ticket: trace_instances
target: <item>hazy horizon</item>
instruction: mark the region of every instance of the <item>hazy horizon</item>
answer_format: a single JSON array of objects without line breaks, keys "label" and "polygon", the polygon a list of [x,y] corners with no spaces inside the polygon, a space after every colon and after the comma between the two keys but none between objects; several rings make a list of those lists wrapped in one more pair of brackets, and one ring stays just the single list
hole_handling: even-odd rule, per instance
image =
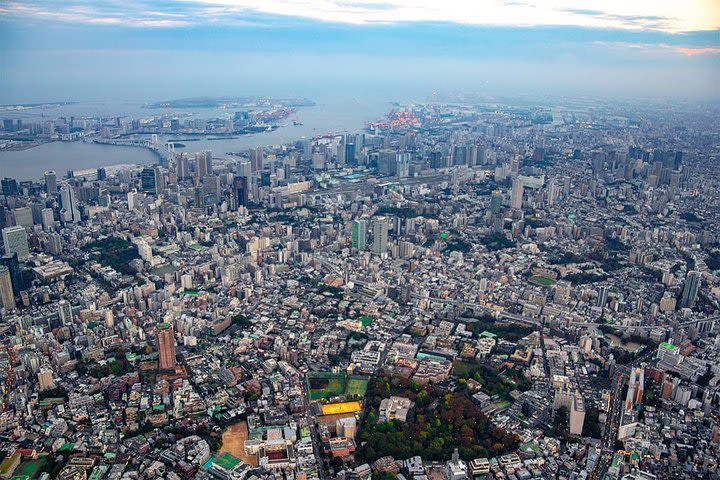
[{"label": "hazy horizon", "polygon": [[256,5],[244,1],[132,2],[126,5],[98,5],[84,1],[72,4],[45,0],[40,2],[10,1],[0,6],[0,41],[2,45],[0,103],[109,100],[146,101],[183,97],[229,95],[381,96],[386,99],[425,97],[431,92],[445,93],[584,95],[607,97],[699,100],[720,100],[720,29],[720,9],[711,2],[695,2],[694,16],[669,8],[665,2],[637,2],[629,8],[618,2],[585,2],[583,10],[536,1],[527,3],[485,2],[487,12],[478,10],[473,2],[449,2],[446,15],[432,2],[321,2],[314,11],[301,2],[277,0]]}]

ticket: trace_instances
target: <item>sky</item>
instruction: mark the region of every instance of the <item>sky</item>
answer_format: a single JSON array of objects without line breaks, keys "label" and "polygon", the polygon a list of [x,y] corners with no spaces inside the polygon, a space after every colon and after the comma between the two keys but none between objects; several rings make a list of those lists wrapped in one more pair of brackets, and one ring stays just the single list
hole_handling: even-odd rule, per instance
[{"label": "sky", "polygon": [[0,0],[0,103],[107,100],[148,101],[197,96],[261,94],[310,96],[335,95],[398,97],[422,96],[434,92],[446,93],[588,95],[607,97],[697,100],[720,100],[720,0],[217,0],[128,0],[124,2],[76,0]]}]

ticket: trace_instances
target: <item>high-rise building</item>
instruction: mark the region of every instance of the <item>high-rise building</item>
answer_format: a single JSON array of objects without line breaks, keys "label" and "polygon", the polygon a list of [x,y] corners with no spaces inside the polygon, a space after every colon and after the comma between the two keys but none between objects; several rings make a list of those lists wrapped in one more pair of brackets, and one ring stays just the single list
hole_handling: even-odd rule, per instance
[{"label": "high-rise building", "polygon": [[12,178],[4,177],[0,182],[3,195],[9,195],[7,196],[18,195],[19,191],[18,185],[16,179]]},{"label": "high-rise building", "polygon": [[25,227],[32,227],[34,223],[33,220],[32,209],[29,207],[18,207],[13,210],[13,216],[15,225]]},{"label": "high-rise building", "polygon": [[25,284],[19,262],[19,257],[17,253],[7,254],[1,257],[0,258],[0,264],[8,268],[10,274],[13,292],[17,296],[21,291],[25,289]]},{"label": "high-rise building", "polygon": [[53,195],[57,193],[57,176],[55,170],[49,170],[44,172],[44,176],[46,191],[49,195]]},{"label": "high-rise building", "polygon": [[51,228],[54,224],[55,220],[54,219],[54,211],[50,208],[43,208],[41,211],[41,222],[43,229],[47,230]]},{"label": "high-rise building", "polygon": [[0,306],[6,310],[11,310],[15,308],[14,294],[12,285],[10,272],[8,268],[5,266],[0,265]]},{"label": "high-rise building", "polygon": [[408,177],[409,175],[410,153],[400,153],[396,155],[395,163],[396,161],[395,172],[398,177]]},{"label": "high-rise building", "polygon": [[597,306],[602,308],[606,305],[608,298],[609,291],[608,287],[604,286],[599,289],[598,293],[597,302]]},{"label": "high-rise building", "polygon": [[162,191],[162,186],[161,173],[158,167],[147,167],[142,170],[140,175],[141,179],[141,188],[143,192],[154,194],[157,194]]},{"label": "high-rise building", "polygon": [[354,143],[345,143],[345,163],[351,165],[357,165],[356,156],[356,149]]},{"label": "high-rise building", "polygon": [[383,254],[387,249],[389,223],[387,217],[377,217],[373,223],[373,252],[378,255]]},{"label": "high-rise building", "polygon": [[176,155],[175,160],[175,170],[177,178],[180,180],[187,178],[189,175],[188,161],[188,157],[187,153],[183,152]]},{"label": "high-rise building", "polygon": [[38,375],[38,385],[40,391],[46,390],[54,388],[54,378],[52,369],[46,366],[40,368]]},{"label": "high-rise building", "polygon": [[130,210],[130,211],[135,209],[137,205],[137,201],[138,193],[136,189],[133,189],[127,193],[128,210]]},{"label": "high-rise building", "polygon": [[20,226],[6,227],[2,231],[2,236],[5,252],[8,255],[17,254],[20,260],[27,258],[29,255],[29,246],[27,234],[25,228]]},{"label": "high-rise building", "polygon": [[513,179],[511,193],[511,208],[518,210],[522,208],[524,188],[524,184],[522,180],[518,177]]},{"label": "high-rise building", "polygon": [[500,212],[502,208],[502,204],[503,198],[502,192],[500,190],[496,190],[491,193],[490,209],[492,213],[496,214]]},{"label": "high-rise building", "polygon": [[352,248],[359,251],[365,250],[366,246],[367,236],[367,221],[363,219],[358,219],[353,222],[352,229]]},{"label": "high-rise building", "polygon": [[159,370],[171,370],[175,368],[176,364],[176,356],[174,332],[174,328],[172,324],[166,323],[160,323],[157,327],[157,331],[156,335],[157,339],[157,346],[159,353]]},{"label": "high-rise building", "polygon": [[682,295],[681,307],[692,308],[695,304],[700,284],[700,272],[694,270],[687,273]]},{"label": "high-rise building", "polygon": [[251,164],[252,172],[257,172],[263,170],[263,164],[264,156],[262,147],[258,146],[248,152]]},{"label": "high-rise building", "polygon": [[201,179],[206,176],[212,174],[212,151],[203,151],[195,153],[195,165],[196,169],[195,171],[196,177]]},{"label": "high-rise building", "polygon": [[72,325],[73,321],[73,317],[72,306],[67,300],[62,300],[58,302],[58,313],[60,321],[63,326],[67,326]]},{"label": "high-rise building", "polygon": [[59,234],[55,233],[50,233],[47,238],[45,247],[48,252],[54,255],[58,255],[62,253],[63,247],[63,243],[62,238]]},{"label": "high-rise building", "polygon": [[62,205],[61,218],[65,223],[75,223],[79,222],[81,218],[74,187],[66,183],[60,187],[61,207]]},{"label": "high-rise building", "polygon": [[236,197],[237,206],[247,206],[249,197],[248,181],[247,177],[241,176],[234,178],[234,190]]}]

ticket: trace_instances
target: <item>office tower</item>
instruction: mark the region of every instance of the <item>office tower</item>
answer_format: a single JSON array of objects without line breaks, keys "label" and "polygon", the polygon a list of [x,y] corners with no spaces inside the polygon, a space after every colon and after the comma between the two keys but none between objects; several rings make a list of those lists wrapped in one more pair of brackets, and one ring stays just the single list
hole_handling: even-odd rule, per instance
[{"label": "office tower", "polygon": [[336,154],[337,164],[341,166],[345,165],[347,163],[346,160],[345,139],[343,136],[336,148]]},{"label": "office tower", "polygon": [[54,255],[58,255],[62,253],[63,247],[62,237],[56,233],[52,233],[48,235],[47,241],[45,247],[48,252]]},{"label": "office tower", "polygon": [[19,193],[18,185],[16,180],[12,178],[4,177],[0,182],[2,189],[2,193],[9,196],[16,195]]},{"label": "office tower", "polygon": [[53,195],[57,193],[57,176],[55,170],[49,170],[44,172],[45,185],[48,195]]},{"label": "office tower", "polygon": [[62,300],[58,302],[58,312],[60,321],[63,326],[67,326],[72,325],[73,321],[73,316],[72,307],[70,303],[66,300]]},{"label": "office tower", "polygon": [[107,176],[107,172],[105,168],[98,168],[96,172],[96,177],[98,181],[106,180]]},{"label": "office tower", "polygon": [[599,289],[598,294],[596,306],[603,308],[606,305],[608,297],[609,291],[608,287],[604,286]]},{"label": "office tower", "polygon": [[13,213],[14,221],[15,225],[25,227],[32,227],[33,223],[33,219],[32,210],[30,207],[21,207],[13,209]]},{"label": "office tower", "polygon": [[237,206],[248,206],[248,181],[247,177],[241,176],[234,178],[234,190],[236,198]]},{"label": "office tower", "polygon": [[387,251],[388,233],[388,229],[389,225],[387,217],[378,217],[374,219],[373,226],[373,252],[378,255],[382,254]]},{"label": "office tower", "polygon": [[356,158],[356,149],[354,143],[345,143],[345,163],[351,165],[357,165]]},{"label": "office tower", "polygon": [[569,430],[572,435],[581,435],[584,426],[585,414],[585,405],[583,397],[578,393],[576,392],[571,402],[569,416]]},{"label": "office tower", "polygon": [[142,170],[141,175],[141,188],[144,193],[158,194],[161,190],[160,170],[157,167],[147,167]]},{"label": "office tower", "polygon": [[128,209],[129,210],[133,210],[135,209],[137,205],[137,201],[138,193],[136,189],[132,189],[134,190],[129,191],[127,195]]},{"label": "office tower", "polygon": [[17,254],[19,259],[22,260],[29,256],[29,247],[27,234],[24,227],[18,226],[4,228],[2,231],[2,235],[5,252],[7,254]]},{"label": "office tower", "polygon": [[47,230],[54,226],[54,211],[50,208],[43,208],[41,211],[41,224],[43,229]]},{"label": "office tower", "polygon": [[502,208],[502,204],[503,196],[502,191],[496,190],[491,193],[490,209],[493,214],[496,214],[500,212]]},{"label": "office tower", "polygon": [[11,310],[15,308],[14,294],[11,279],[10,270],[5,266],[0,266],[0,306],[6,310]]},{"label": "office tower", "polygon": [[523,181],[519,177],[513,178],[511,193],[511,208],[518,210],[522,208],[523,199],[524,187]]},{"label": "office tower", "polygon": [[253,149],[250,149],[248,153],[250,160],[252,172],[262,171],[263,167],[264,154],[262,148],[258,146]]},{"label": "office tower", "polygon": [[25,284],[19,262],[19,257],[17,253],[7,254],[1,257],[0,258],[0,264],[8,268],[10,275],[13,292],[17,295],[23,290],[25,289]]},{"label": "office tower", "polygon": [[694,270],[687,273],[682,295],[681,307],[692,308],[695,304],[700,284],[700,272]]},{"label": "office tower", "polygon": [[391,175],[396,175],[397,171],[397,154],[391,150],[384,150],[379,152],[379,155],[377,160],[378,172],[382,174]]},{"label": "office tower", "polygon": [[408,177],[409,175],[410,153],[400,153],[396,155],[396,163],[395,172],[398,177]]},{"label": "office tower", "polygon": [[635,385],[634,398],[634,403],[637,405],[641,404],[644,392],[644,383],[645,379],[644,374],[645,369],[644,366],[646,364],[642,364],[638,369],[637,380]]},{"label": "office tower", "polygon": [[353,222],[352,229],[352,248],[360,251],[365,250],[366,246],[367,232],[367,221],[362,219],[358,219]]},{"label": "office tower", "polygon": [[195,173],[197,178],[201,179],[206,176],[212,174],[212,151],[203,151],[195,153],[195,164],[196,168]]},{"label": "office tower", "polygon": [[176,364],[174,329],[173,325],[168,323],[160,323],[157,327],[157,346],[159,353],[159,370],[171,370],[175,368]]},{"label": "office tower", "polygon": [[209,196],[214,198],[213,203],[219,198],[221,189],[220,180],[218,176],[214,175],[207,175],[202,178],[202,184],[203,192],[204,196],[208,197]]},{"label": "office tower", "polygon": [[65,223],[74,223],[79,222],[81,218],[77,203],[74,187],[66,183],[60,187],[61,207],[62,205],[61,218]]},{"label": "office tower", "polygon": [[454,145],[452,151],[452,159],[453,165],[462,165],[467,164],[467,147],[464,145]]},{"label": "office tower", "polygon": [[186,179],[189,175],[188,154],[184,152],[176,155],[176,161],[175,165],[176,169],[176,175],[179,180]]},{"label": "office tower", "polygon": [[312,154],[312,168],[316,170],[323,170],[326,166],[326,154],[323,152],[316,152]]}]

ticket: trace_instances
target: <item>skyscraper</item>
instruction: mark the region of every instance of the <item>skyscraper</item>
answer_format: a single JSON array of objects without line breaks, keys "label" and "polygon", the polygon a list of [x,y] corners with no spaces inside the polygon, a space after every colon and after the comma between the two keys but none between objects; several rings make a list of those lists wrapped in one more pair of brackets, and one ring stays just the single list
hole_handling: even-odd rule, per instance
[{"label": "skyscraper", "polygon": [[356,149],[354,143],[345,143],[345,163],[349,165],[357,165],[356,158]]},{"label": "skyscraper", "polygon": [[187,153],[183,152],[176,155],[175,165],[177,178],[181,180],[187,178],[189,170],[188,167],[188,157]]},{"label": "skyscraper", "polygon": [[387,217],[377,217],[373,223],[373,252],[378,255],[382,254],[387,251],[388,233],[388,228],[389,226]]},{"label": "skyscraper", "polygon": [[700,284],[700,272],[694,270],[687,273],[682,295],[681,307],[692,308],[695,304]]},{"label": "skyscraper", "polygon": [[43,208],[41,211],[41,221],[43,229],[48,229],[52,227],[54,223],[54,211],[50,208]]},{"label": "skyscraper", "polygon": [[12,178],[5,177],[0,181],[2,188],[2,193],[5,195],[17,195],[19,192],[18,185],[16,179]]},{"label": "skyscraper", "polygon": [[44,177],[45,181],[46,191],[49,195],[53,195],[57,193],[57,176],[55,170],[49,170],[44,172]]},{"label": "skyscraper", "polygon": [[13,210],[13,214],[15,225],[26,227],[32,227],[34,223],[33,220],[32,209],[29,207],[18,207]]},{"label": "skyscraper", "polygon": [[201,179],[206,176],[212,174],[212,151],[203,151],[195,153],[196,171],[196,177]]},{"label": "skyscraper", "polygon": [[248,181],[247,177],[241,176],[234,178],[234,189],[236,197],[237,206],[247,206],[248,202]]},{"label": "skyscraper", "polygon": [[511,207],[518,210],[522,208],[524,188],[524,183],[519,177],[515,177],[512,182],[511,199]]},{"label": "skyscraper", "polygon": [[176,356],[175,347],[174,328],[172,324],[166,323],[160,323],[157,327],[157,346],[159,353],[159,370],[171,370],[175,368],[176,364]]},{"label": "skyscraper", "polygon": [[409,175],[410,153],[400,153],[396,155],[396,160],[395,172],[398,177],[408,177]]},{"label": "skyscraper", "polygon": [[597,300],[597,306],[601,307],[602,308],[606,305],[608,297],[609,291],[608,287],[604,286],[599,289]]},{"label": "skyscraper", "polygon": [[15,303],[13,290],[9,268],[0,265],[0,306],[7,310],[11,310],[15,308]]},{"label": "skyscraper", "polygon": [[491,195],[490,207],[490,211],[495,214],[499,213],[502,208],[503,195],[500,190],[494,190]]},{"label": "skyscraper", "polygon": [[146,167],[141,172],[141,187],[142,191],[148,193],[157,194],[159,190],[158,171],[155,167]]},{"label": "skyscraper", "polygon": [[62,206],[61,215],[62,220],[66,223],[74,223],[79,222],[81,218],[77,203],[75,191],[71,185],[65,183],[60,187],[61,205]]},{"label": "skyscraper", "polygon": [[29,255],[29,247],[27,234],[24,227],[18,226],[4,228],[2,231],[2,236],[5,252],[8,255],[17,254],[20,260],[27,258]]},{"label": "skyscraper", "polygon": [[63,326],[67,326],[72,325],[73,321],[73,316],[72,307],[70,303],[66,300],[61,300],[58,304],[58,313],[60,321]]},{"label": "skyscraper", "polygon": [[352,248],[360,251],[365,250],[366,246],[367,234],[367,221],[362,219],[358,219],[353,222],[352,229]]},{"label": "skyscraper", "polygon": [[19,257],[17,253],[7,254],[0,258],[0,264],[8,268],[10,275],[13,292],[17,295],[23,290],[25,289],[25,286],[19,262]]},{"label": "skyscraper", "polygon": [[251,164],[252,172],[262,171],[263,167],[263,162],[264,156],[262,147],[257,147],[248,151]]}]

